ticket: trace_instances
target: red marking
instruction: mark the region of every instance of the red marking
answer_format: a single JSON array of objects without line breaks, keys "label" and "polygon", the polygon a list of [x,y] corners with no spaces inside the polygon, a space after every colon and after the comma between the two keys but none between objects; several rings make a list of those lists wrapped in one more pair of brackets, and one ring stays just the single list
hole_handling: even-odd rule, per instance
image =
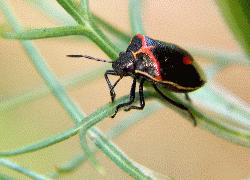
[{"label": "red marking", "polygon": [[148,55],[151,60],[153,61],[155,69],[156,69],[156,76],[154,78],[158,80],[162,80],[160,72],[160,64],[159,62],[154,55],[151,50],[151,49],[155,47],[153,46],[148,46],[144,35],[140,34],[138,34],[137,37],[141,40],[142,46],[136,53],[136,54],[140,53],[144,53]]},{"label": "red marking", "polygon": [[184,56],[182,60],[183,62],[183,64],[188,65],[192,64],[192,60],[187,56]]}]

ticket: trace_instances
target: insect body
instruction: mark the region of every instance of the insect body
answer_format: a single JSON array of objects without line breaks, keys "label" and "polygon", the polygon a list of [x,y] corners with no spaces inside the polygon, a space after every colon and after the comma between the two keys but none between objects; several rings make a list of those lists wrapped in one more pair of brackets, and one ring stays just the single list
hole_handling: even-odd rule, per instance
[{"label": "insect body", "polygon": [[[143,90],[143,85],[145,81],[151,82],[152,85],[157,92],[165,99],[172,104],[188,112],[193,117],[191,113],[187,107],[174,101],[166,96],[159,90],[158,86],[162,86],[173,92],[185,93],[187,100],[190,100],[187,93],[195,90],[201,87],[205,82],[205,77],[203,72],[188,52],[176,45],[152,39],[146,36],[138,34],[133,37],[126,51],[120,53],[118,58],[116,61],[112,62],[83,55],[67,55],[71,57],[83,57],[100,61],[112,63],[112,70],[107,70],[104,76],[109,87],[112,103],[114,100],[116,95],[114,89],[118,82],[125,76],[129,76],[133,77],[133,80],[130,92],[130,97],[128,102],[118,105],[114,114],[112,117],[114,117],[120,108],[125,107],[127,108],[124,110],[137,109],[143,109],[145,105]],[[138,106],[132,105],[135,98],[136,84],[136,80],[139,80],[139,87],[140,105]],[[109,79],[108,75],[119,76],[119,79],[112,85]]]}]

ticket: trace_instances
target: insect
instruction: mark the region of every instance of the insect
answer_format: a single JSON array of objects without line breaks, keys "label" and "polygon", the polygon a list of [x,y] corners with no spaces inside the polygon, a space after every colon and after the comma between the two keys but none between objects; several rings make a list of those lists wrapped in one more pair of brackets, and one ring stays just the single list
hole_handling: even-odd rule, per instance
[{"label": "insect", "polygon": [[[119,109],[125,107],[126,112],[132,109],[137,109],[142,110],[145,105],[143,90],[143,85],[145,81],[150,82],[156,91],[166,100],[173,105],[188,112],[194,121],[194,125],[196,125],[196,120],[188,108],[182,104],[176,102],[168,97],[160,90],[158,86],[161,86],[173,92],[184,93],[187,100],[191,101],[187,93],[195,90],[203,86],[206,82],[204,73],[199,66],[194,60],[192,56],[185,50],[174,44],[162,42],[163,41],[156,40],[141,34],[137,34],[132,39],[126,51],[120,53],[118,59],[114,62],[106,60],[100,59],[85,55],[66,55],[70,57],[83,57],[88,59],[110,63],[112,63],[112,70],[107,70],[104,75],[108,85],[112,102],[115,100],[116,94],[114,90],[119,81],[125,76],[131,76],[133,80],[130,91],[130,96],[128,102],[117,105],[115,112],[112,117],[114,118]],[[135,99],[136,83],[137,79],[139,82],[139,96],[140,102],[139,106],[132,105]],[[113,85],[111,82],[108,75],[119,76],[118,80]]]}]

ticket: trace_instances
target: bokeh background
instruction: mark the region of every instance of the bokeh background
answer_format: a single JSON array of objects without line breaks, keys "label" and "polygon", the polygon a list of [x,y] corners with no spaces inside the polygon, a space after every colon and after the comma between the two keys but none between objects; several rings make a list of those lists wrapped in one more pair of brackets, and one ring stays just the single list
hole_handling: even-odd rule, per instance
[{"label": "bokeh background", "polygon": [[[113,141],[133,159],[145,166],[164,174],[180,179],[242,179],[250,176],[250,149],[229,142],[217,137],[205,130],[193,127],[191,123],[174,111],[166,107],[162,108],[138,123]],[[242,51],[227,26],[224,22],[214,1],[210,0],[184,0],[168,1],[160,0],[156,1],[146,0],[143,7],[143,21],[147,35],[155,38],[185,46],[211,47],[217,49],[222,49],[234,52]],[[2,151],[16,148],[50,136],[73,126],[72,120],[51,94],[40,99],[30,102],[19,107],[0,112],[0,150]],[[44,85],[43,81],[37,73],[18,41],[0,39],[0,101]],[[77,61],[65,57],[66,54],[83,53],[97,57],[108,58],[105,54],[92,43],[80,37],[44,39],[34,41],[49,66],[60,79],[75,73],[86,71],[104,65],[95,62]],[[81,152],[78,135],[68,140],[40,151],[11,158],[19,164],[38,172],[44,174]],[[88,114],[110,101],[109,94],[105,80],[101,78],[93,81],[87,85],[81,84],[76,88],[68,88],[68,93],[83,110]],[[224,86],[250,104],[250,80],[250,69],[242,66],[232,66],[222,71],[215,77],[216,81]],[[120,29],[129,32],[128,1],[100,0],[98,1],[90,1],[90,7],[92,11]],[[50,19],[37,9],[29,5],[23,0],[8,0],[16,15],[25,28],[51,27],[56,26],[56,22]],[[88,162],[84,164],[74,172],[61,177],[59,179],[132,179],[117,167],[101,153],[97,153],[98,158],[104,166],[107,172],[106,176],[100,176]],[[115,119],[107,118],[97,126],[106,131],[116,122],[130,112],[119,112]],[[129,93],[130,79],[128,78],[120,83],[117,92],[120,96]],[[14,176],[20,179],[27,178],[0,166],[0,172]],[[206,59],[196,58],[200,64],[205,64]],[[0,12],[0,23],[5,24],[4,17]]]}]

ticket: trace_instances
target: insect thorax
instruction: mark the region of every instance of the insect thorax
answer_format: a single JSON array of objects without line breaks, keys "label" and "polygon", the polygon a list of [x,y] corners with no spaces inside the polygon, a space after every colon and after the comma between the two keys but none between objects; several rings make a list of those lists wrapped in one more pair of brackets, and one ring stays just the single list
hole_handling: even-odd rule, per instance
[{"label": "insect thorax", "polygon": [[157,75],[156,67],[155,66],[154,62],[152,62],[152,61],[146,54],[142,53],[141,53],[139,54],[138,54],[136,59],[135,62],[135,70],[142,72],[153,78]]}]

